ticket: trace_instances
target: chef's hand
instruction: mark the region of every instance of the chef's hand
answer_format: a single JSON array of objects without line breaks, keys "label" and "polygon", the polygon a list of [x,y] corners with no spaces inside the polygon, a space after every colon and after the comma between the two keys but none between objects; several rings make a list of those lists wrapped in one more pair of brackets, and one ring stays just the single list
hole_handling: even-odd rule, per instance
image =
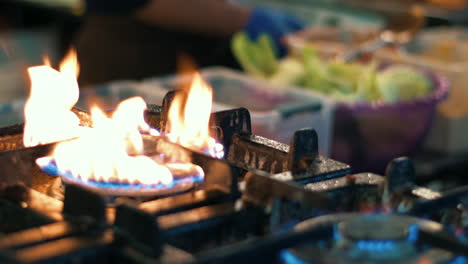
[{"label": "chef's hand", "polygon": [[303,22],[298,19],[278,10],[258,7],[255,7],[252,11],[247,24],[244,29],[244,30],[252,40],[256,40],[260,34],[265,33],[271,37],[276,46],[280,58],[286,54],[286,47],[282,40],[283,37],[288,34],[302,29],[304,26]]}]

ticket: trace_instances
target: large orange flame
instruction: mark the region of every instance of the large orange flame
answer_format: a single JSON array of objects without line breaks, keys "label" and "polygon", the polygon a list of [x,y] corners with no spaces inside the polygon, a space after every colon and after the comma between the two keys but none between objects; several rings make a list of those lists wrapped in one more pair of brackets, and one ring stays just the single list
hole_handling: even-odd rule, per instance
[{"label": "large orange flame", "polygon": [[30,147],[71,138],[79,135],[79,119],[71,110],[78,100],[79,94],[79,90],[75,75],[78,73],[78,65],[75,53],[71,52],[67,57],[61,67],[61,72],[57,71],[46,65],[31,67],[28,70],[31,80],[31,84],[30,95],[25,104],[24,111],[25,124],[23,142],[26,147]]},{"label": "large orange flame", "polygon": [[218,144],[215,139],[210,136],[209,120],[212,107],[212,88],[205,82],[204,82],[199,74],[195,72],[191,85],[181,93],[176,94],[171,104],[168,115],[168,121],[166,131],[170,140],[192,149],[201,150],[207,152],[213,156],[222,156],[222,145]]},{"label": "large orange flame", "polygon": [[[39,166],[43,167],[53,161],[60,172],[70,173],[86,182],[91,180],[150,184],[170,184],[173,180],[173,176],[185,175],[204,176],[201,168],[189,162],[181,163],[168,154],[166,158],[144,156],[142,132],[154,136],[159,134],[144,121],[145,102],[139,97],[130,98],[120,103],[110,117],[96,106],[91,109],[92,127],[79,127],[79,119],[71,110],[78,100],[79,90],[76,79],[79,69],[76,53],[71,52],[60,65],[60,72],[46,65],[28,68],[31,78],[31,93],[25,107],[25,124],[24,143],[26,147],[60,141],[50,156],[41,158],[36,161]],[[168,133],[169,139],[190,148],[207,152],[217,157],[222,151],[222,145],[216,142],[209,134],[209,123],[212,100],[212,90],[197,73],[189,90],[175,98],[169,112]]]},{"label": "large orange flame", "polygon": [[172,180],[172,175],[168,168],[157,163],[148,156],[141,155],[143,151],[143,142],[140,129],[150,129],[143,119],[143,115],[146,105],[142,98],[136,97],[123,101],[117,108],[110,119],[99,108],[93,107],[91,112],[92,116],[93,127],[86,130],[79,138],[59,143],[50,157],[54,160],[59,170],[69,172],[85,181],[93,180],[118,182],[122,181],[132,183],[155,184],[169,184]]}]

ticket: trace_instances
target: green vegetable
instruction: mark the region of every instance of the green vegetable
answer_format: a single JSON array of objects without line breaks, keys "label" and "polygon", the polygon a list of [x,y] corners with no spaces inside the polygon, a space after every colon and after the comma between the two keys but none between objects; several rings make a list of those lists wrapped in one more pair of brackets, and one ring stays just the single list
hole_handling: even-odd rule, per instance
[{"label": "green vegetable", "polygon": [[232,40],[231,47],[234,54],[245,71],[254,76],[262,78],[268,78],[276,72],[278,68],[278,63],[271,39],[265,34],[261,34],[256,42],[250,40],[246,33],[242,32],[235,34]]},{"label": "green vegetable", "polygon": [[426,96],[432,89],[432,84],[424,75],[416,71],[410,67],[401,65],[397,66],[395,65],[385,70],[378,75],[377,79],[378,87],[381,93],[384,101],[393,103],[401,100],[405,101]]},{"label": "green vegetable", "polygon": [[261,64],[267,76],[270,76],[277,72],[278,68],[278,62],[276,58],[276,52],[274,48],[275,47],[271,39],[268,35],[264,34],[259,35],[258,44],[259,49],[258,52],[259,56],[261,56]]},{"label": "green vegetable", "polygon": [[275,74],[268,79],[270,81],[275,84],[284,84],[285,86],[290,85],[302,85],[303,78],[304,74],[304,69],[303,64],[298,60],[290,57],[284,59],[280,61],[278,65],[278,69]]},{"label": "green vegetable", "polygon": [[298,86],[325,94],[339,101],[350,102],[366,101],[370,102],[381,101],[392,103],[426,96],[432,89],[431,83],[425,75],[408,66],[393,66],[383,71],[378,72],[375,62],[366,65],[357,63],[346,63],[338,61],[325,61],[320,58],[318,53],[312,46],[305,46],[301,54],[297,57],[287,57],[279,61],[276,59],[274,47],[268,35],[261,35],[256,42],[250,40],[245,33],[239,33],[234,36],[232,43],[232,49],[239,62],[246,72],[255,77],[262,78],[277,84],[282,84],[286,87],[291,86]]}]

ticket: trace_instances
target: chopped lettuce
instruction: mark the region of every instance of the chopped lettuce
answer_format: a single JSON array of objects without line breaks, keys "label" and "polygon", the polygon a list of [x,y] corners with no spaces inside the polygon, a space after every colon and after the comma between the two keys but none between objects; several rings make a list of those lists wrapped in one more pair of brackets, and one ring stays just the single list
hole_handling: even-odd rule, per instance
[{"label": "chopped lettuce", "polygon": [[364,65],[359,63],[347,63],[339,61],[323,61],[315,49],[310,46],[306,46],[298,57],[289,56],[281,60],[276,59],[276,52],[270,38],[266,35],[262,35],[255,41],[250,40],[245,33],[239,33],[234,36],[232,43],[232,49],[239,62],[246,72],[253,76],[265,79],[276,84],[281,84],[281,87],[297,86],[316,91],[332,97],[336,100],[351,103],[361,101],[373,102],[378,101],[383,101],[391,103],[413,99],[426,96],[432,89],[430,80],[422,73],[408,66],[395,65],[379,72],[375,62]]},{"label": "chopped lettuce", "polygon": [[234,35],[231,44],[231,48],[238,61],[245,71],[256,77],[267,78],[271,77],[278,69],[278,61],[277,61],[274,48],[270,38],[264,34],[260,35],[256,42],[249,39],[246,33],[241,32]]},{"label": "chopped lettuce", "polygon": [[428,78],[410,67],[401,65],[396,65],[390,67],[379,74],[377,79],[378,87],[381,93],[384,101],[392,103],[399,101],[405,101],[426,96],[432,89],[432,85]]},{"label": "chopped lettuce", "polygon": [[289,57],[287,57],[279,62],[278,66],[278,70],[268,80],[276,84],[281,84],[286,86],[289,85],[301,85],[303,79],[304,73],[304,69],[303,65],[299,60]]}]

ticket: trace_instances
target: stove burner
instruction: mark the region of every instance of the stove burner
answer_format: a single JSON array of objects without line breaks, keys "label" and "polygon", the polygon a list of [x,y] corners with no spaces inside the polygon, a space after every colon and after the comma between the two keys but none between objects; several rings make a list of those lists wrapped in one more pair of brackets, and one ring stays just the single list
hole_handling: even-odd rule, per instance
[{"label": "stove burner", "polygon": [[364,240],[374,241],[383,240],[393,240],[404,239],[408,236],[409,230],[407,223],[403,222],[399,222],[399,216],[391,215],[363,215],[365,216],[355,218],[338,224],[339,232],[345,237],[351,240],[357,240],[355,241]]},{"label": "stove burner", "polygon": [[150,197],[161,196],[183,192],[194,188],[196,184],[203,181],[203,175],[193,175],[181,178],[175,177],[171,183],[166,185],[164,184],[144,184],[138,183],[116,182],[108,182],[93,180],[85,181],[82,179],[73,175],[69,172],[60,171],[53,161],[50,161],[46,166],[42,166],[45,173],[52,175],[60,176],[65,183],[72,184],[78,184],[85,187],[106,195],[111,196],[145,197]]},{"label": "stove burner", "polygon": [[332,236],[324,240],[317,239],[308,244],[281,251],[281,257],[285,263],[321,263],[325,262],[336,263],[420,263],[423,259],[428,260],[432,263],[451,263],[459,258],[449,251],[432,247],[419,238],[420,229],[429,232],[438,232],[442,230],[442,224],[414,217],[397,215],[373,214],[365,215],[353,213],[323,216],[307,220],[298,224],[294,229],[300,231],[329,227],[333,229]]},{"label": "stove burner", "polygon": [[344,255],[348,255],[352,258],[360,259],[364,258],[377,260],[380,259],[384,260],[397,259],[415,254],[415,249],[412,243],[417,240],[418,228],[417,224],[410,224],[400,220],[401,216],[391,215],[363,215],[365,216],[355,217],[338,224],[334,231],[336,246],[332,250],[332,254]]}]

